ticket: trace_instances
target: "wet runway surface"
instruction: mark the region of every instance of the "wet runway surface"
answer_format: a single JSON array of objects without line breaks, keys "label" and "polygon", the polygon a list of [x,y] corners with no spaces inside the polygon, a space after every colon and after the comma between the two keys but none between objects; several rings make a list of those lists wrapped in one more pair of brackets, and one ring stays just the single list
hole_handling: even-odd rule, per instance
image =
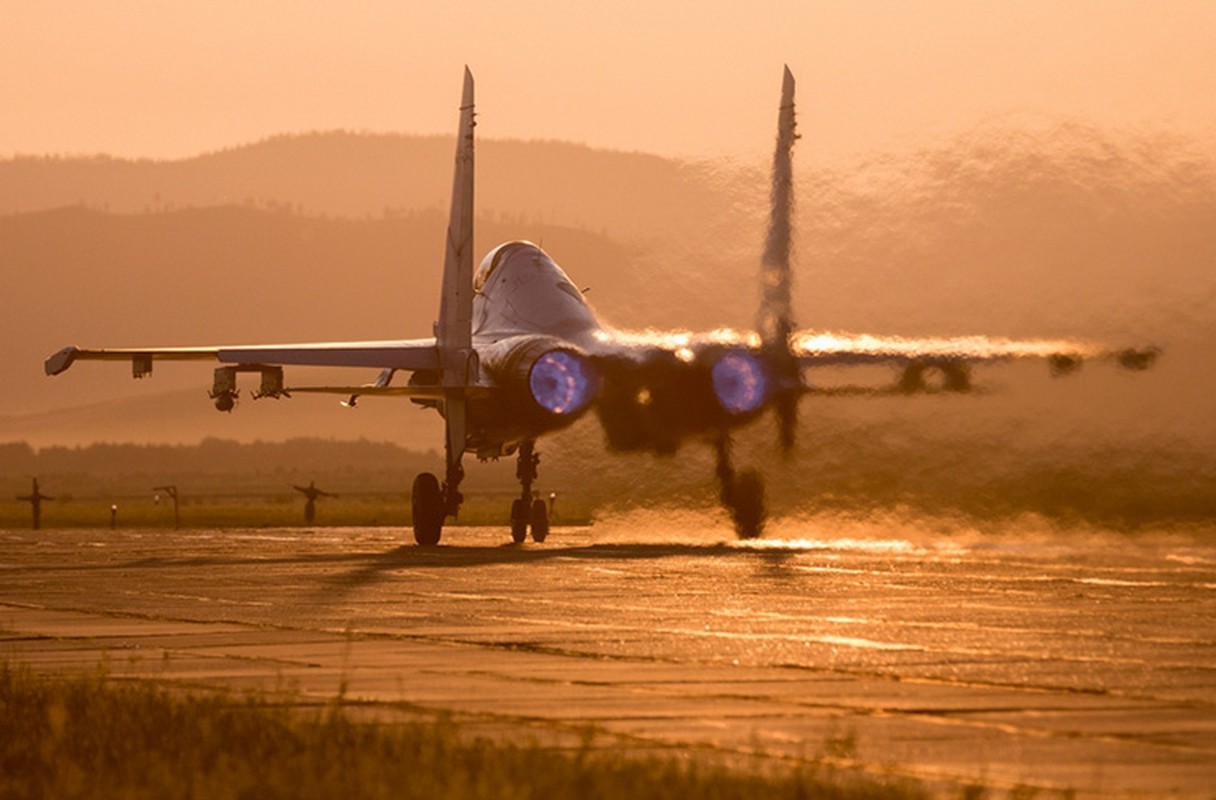
[{"label": "wet runway surface", "polygon": [[590,723],[603,747],[687,748],[788,759],[824,758],[841,765],[947,783],[977,781],[1002,792],[1017,786],[1076,791],[1079,796],[1211,796],[1216,790],[1216,540],[1198,534],[1118,535],[1112,533],[963,535],[885,534],[883,528],[779,530],[784,539],[747,543],[728,542],[725,532],[666,531],[652,522],[556,530],[547,544],[506,547],[504,530],[451,528],[438,549],[401,546],[409,532],[385,529],[0,532],[0,658],[34,664],[39,670],[84,669],[106,659],[110,673],[193,684],[295,690],[309,697],[376,701],[385,714],[448,713],[473,732],[559,742],[584,736]]}]

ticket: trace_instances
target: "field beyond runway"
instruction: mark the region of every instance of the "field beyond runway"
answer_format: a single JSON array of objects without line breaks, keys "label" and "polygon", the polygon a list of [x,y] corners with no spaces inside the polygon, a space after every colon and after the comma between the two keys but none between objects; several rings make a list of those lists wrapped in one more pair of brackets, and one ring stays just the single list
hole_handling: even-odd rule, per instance
[{"label": "field beyond runway", "polygon": [[593,725],[599,745],[816,760],[947,784],[977,782],[1001,793],[1019,786],[1096,796],[1211,797],[1216,785],[1216,543],[1201,534],[1118,535],[1111,533],[883,535],[883,527],[778,529],[783,539],[744,544],[724,540],[723,532],[667,531],[651,516],[632,523],[556,530],[547,545],[505,546],[500,528],[451,528],[438,549],[401,546],[409,532],[386,529],[175,531],[0,531],[0,659],[31,665],[40,672],[88,670],[104,660],[110,673],[184,684],[293,691],[323,701],[341,694],[387,716],[450,713],[463,729],[516,740],[577,741]]}]

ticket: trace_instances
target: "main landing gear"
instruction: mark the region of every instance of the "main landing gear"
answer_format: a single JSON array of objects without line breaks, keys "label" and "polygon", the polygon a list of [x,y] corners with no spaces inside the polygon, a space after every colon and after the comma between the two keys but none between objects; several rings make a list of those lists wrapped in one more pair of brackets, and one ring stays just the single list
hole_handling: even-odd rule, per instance
[{"label": "main landing gear", "polygon": [[463,498],[459,490],[459,486],[465,475],[460,462],[448,465],[447,480],[442,487],[433,473],[422,473],[416,476],[412,486],[411,505],[414,537],[417,544],[427,546],[437,545],[441,537],[443,522],[448,515],[456,516]]},{"label": "main landing gear", "polygon": [[720,487],[720,499],[730,514],[738,536],[742,539],[754,539],[760,536],[765,522],[764,487],[762,476],[755,470],[746,470],[737,474],[732,462],[729,437],[723,432],[717,439],[715,445],[717,458],[716,473]]},{"label": "main landing gear", "polygon": [[[464,475],[462,467],[457,463],[448,467],[447,481],[442,485],[433,473],[420,473],[413,482],[411,504],[414,538],[419,545],[434,546],[439,542],[445,517],[456,515],[463,497],[458,489]],[[540,457],[535,451],[535,441],[525,441],[520,444],[517,457],[517,476],[521,484],[520,496],[513,501],[510,514],[511,533],[514,543],[525,542],[530,528],[532,539],[536,542],[544,542],[550,530],[548,504],[542,499],[533,499],[532,486],[537,477]]]},{"label": "main landing gear", "polygon": [[420,473],[413,481],[411,505],[413,530],[415,541],[420,545],[432,546],[439,543],[445,511],[442,491],[435,475],[431,473]]},{"label": "main landing gear", "polygon": [[548,506],[543,499],[532,499],[532,485],[537,477],[540,457],[535,451],[535,442],[528,440],[520,444],[517,457],[517,476],[521,484],[521,495],[512,502],[510,518],[512,539],[517,544],[525,541],[530,525],[533,541],[544,542],[549,532]]}]

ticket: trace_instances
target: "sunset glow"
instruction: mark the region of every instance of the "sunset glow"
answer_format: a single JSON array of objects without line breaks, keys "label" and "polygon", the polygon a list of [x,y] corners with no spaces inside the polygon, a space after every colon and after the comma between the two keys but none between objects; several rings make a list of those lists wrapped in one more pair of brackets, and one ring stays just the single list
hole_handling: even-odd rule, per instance
[{"label": "sunset glow", "polygon": [[982,3],[942,0],[928,2],[702,3],[693,14],[679,3],[564,4],[533,0],[505,4],[476,0],[444,4],[367,2],[153,4],[136,0],[96,3],[14,1],[0,9],[3,31],[0,154],[96,153],[155,158],[184,157],[289,132],[337,129],[450,134],[453,96],[465,63],[479,76],[485,137],[566,140],[613,148],[675,154],[758,154],[767,149],[772,86],[784,61],[804,82],[802,134],[816,141],[816,157],[899,146],[1005,114],[1081,118],[1105,125],[1158,124],[1211,132],[1216,81],[1216,5],[1200,0]]}]

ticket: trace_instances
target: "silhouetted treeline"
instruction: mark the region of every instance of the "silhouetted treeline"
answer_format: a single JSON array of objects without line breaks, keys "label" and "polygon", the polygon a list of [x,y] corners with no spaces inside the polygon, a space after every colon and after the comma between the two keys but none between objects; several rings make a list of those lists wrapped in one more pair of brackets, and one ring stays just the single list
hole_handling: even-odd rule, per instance
[{"label": "silhouetted treeline", "polygon": [[246,444],[209,437],[196,446],[175,446],[148,444],[95,444],[83,447],[48,447],[35,450],[25,443],[0,443],[0,473],[9,474],[15,471],[82,472],[102,472],[108,470],[179,471],[186,469],[199,472],[226,473],[251,469],[266,470],[297,469],[331,469],[340,464],[357,464],[368,469],[394,468],[406,463],[413,465],[428,463],[438,457],[433,453],[414,453],[392,444],[368,441],[336,441],[320,439],[296,439],[280,442],[257,442]]},{"label": "silhouetted treeline", "polygon": [[[1075,441],[1065,446],[1015,443],[999,432],[951,431],[935,425],[907,426],[907,420],[873,423],[820,418],[820,424],[804,428],[792,459],[773,459],[772,432],[764,422],[743,432],[736,445],[739,464],[763,468],[771,512],[782,517],[830,512],[862,517],[873,514],[889,520],[892,513],[960,516],[980,527],[1029,514],[1064,524],[1087,523],[1129,530],[1175,525],[1209,525],[1216,521],[1216,459],[1205,449],[1177,441]],[[35,475],[47,493],[80,497],[146,494],[153,486],[176,483],[190,495],[289,494],[292,484],[313,481],[328,491],[406,495],[416,472],[441,470],[442,458],[437,452],[419,453],[388,443],[310,439],[245,444],[210,438],[195,446],[112,444],[34,449],[23,443],[0,444],[0,489],[8,498],[27,491]],[[588,420],[543,443],[540,488],[600,514],[635,508],[717,510],[712,448],[692,442],[673,458],[605,454],[597,426]],[[513,458],[481,465],[469,458],[466,492],[508,495],[516,489]]]},{"label": "silhouetted treeline", "polygon": [[[1179,525],[1216,526],[1216,457],[1207,448],[1178,441],[1074,439],[1066,443],[1021,443],[1011,436],[1009,426],[988,431],[952,431],[941,425],[907,426],[907,419],[886,423],[820,421],[803,427],[792,458],[777,457],[772,427],[764,422],[736,438],[736,461],[740,466],[762,468],[769,510],[775,515],[799,517],[828,513],[883,521],[923,515],[956,517],[982,531],[1028,515],[1041,517],[1046,525],[1086,524],[1132,531]],[[567,482],[585,497],[584,503],[601,510],[639,508],[717,510],[711,447],[693,444],[672,459],[643,456],[599,457],[594,473]],[[566,436],[546,466],[558,476],[594,458],[597,441]]]},{"label": "silhouetted treeline", "polygon": [[308,439],[243,444],[211,437],[194,446],[123,444],[95,444],[84,447],[49,447],[36,450],[23,443],[0,444],[0,477],[5,493],[28,488],[29,477],[39,476],[47,486],[56,485],[56,491],[79,495],[144,493],[154,485],[177,483],[192,493],[290,492],[292,482],[315,480],[325,488],[350,492],[406,492],[415,472],[440,468],[443,459],[435,453],[416,453],[389,443]]}]

